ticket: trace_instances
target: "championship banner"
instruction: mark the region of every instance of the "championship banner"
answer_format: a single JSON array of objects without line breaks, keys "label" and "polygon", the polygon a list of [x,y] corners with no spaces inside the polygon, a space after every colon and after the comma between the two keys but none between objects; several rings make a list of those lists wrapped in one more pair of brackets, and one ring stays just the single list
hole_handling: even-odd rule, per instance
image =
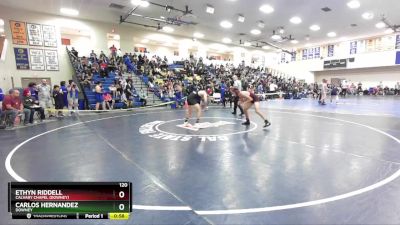
[{"label": "championship banner", "polygon": [[314,49],[314,58],[315,58],[317,59],[321,57],[321,49],[322,48],[318,47]]},{"label": "championship banner", "polygon": [[59,71],[59,66],[58,55],[56,50],[45,50],[46,66],[46,70],[49,71]]},{"label": "championship banner", "polygon": [[29,45],[34,46],[43,46],[43,39],[42,30],[42,26],[38,24],[33,24],[27,23],[28,37],[29,41]]},{"label": "championship banner", "polygon": [[368,39],[366,43],[366,52],[371,52],[375,51],[375,39]]},{"label": "championship banner", "polygon": [[303,49],[302,54],[302,60],[307,60],[308,58],[308,50],[307,49]]},{"label": "championship banner", "polygon": [[328,52],[327,57],[333,57],[334,55],[334,45],[328,45]]},{"label": "championship banner", "polygon": [[397,37],[396,38],[395,49],[400,49],[400,34],[395,36]]},{"label": "championship banner", "polygon": [[283,51],[281,54],[281,63],[285,63],[286,61],[286,55]]},{"label": "championship banner", "polygon": [[28,44],[27,37],[26,25],[25,22],[11,21],[10,20],[10,25],[11,29],[12,37],[13,44],[20,45],[26,45]]},{"label": "championship banner", "polygon": [[357,53],[357,41],[354,41],[350,42],[350,55],[358,54]]},{"label": "championship banner", "polygon": [[26,48],[14,48],[14,51],[16,63],[16,68],[19,70],[29,70],[30,68],[29,64],[28,49]]},{"label": "championship banner", "polygon": [[51,47],[56,48],[57,46],[57,37],[56,30],[54,26],[46,25],[42,25],[43,30],[43,34],[44,46],[47,47]]},{"label": "championship banner", "polygon": [[29,53],[31,66],[31,70],[40,71],[44,71],[45,69],[44,55],[44,51],[41,49],[29,49]]},{"label": "championship banner", "polygon": [[296,55],[297,55],[296,51],[292,51],[291,58],[292,63],[293,62],[296,61]]},{"label": "championship banner", "polygon": [[312,48],[308,50],[308,59],[313,59],[314,57],[314,48]]}]

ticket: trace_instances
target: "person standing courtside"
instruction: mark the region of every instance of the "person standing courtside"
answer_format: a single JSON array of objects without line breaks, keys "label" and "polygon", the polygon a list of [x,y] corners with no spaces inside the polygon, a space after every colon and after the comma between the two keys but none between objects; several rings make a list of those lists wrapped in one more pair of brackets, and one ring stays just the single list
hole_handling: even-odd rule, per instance
[{"label": "person standing courtside", "polygon": [[[47,109],[52,108],[53,105],[51,99],[51,89],[50,85],[47,84],[47,80],[46,79],[42,79],[42,83],[41,84],[37,86],[38,92],[39,105],[44,109]],[[53,115],[50,110],[49,113],[49,117],[53,117]]]},{"label": "person standing courtside", "polygon": [[[232,114],[235,115],[237,114],[237,108],[239,108],[241,112],[240,116],[243,116],[244,112],[243,113],[243,108],[238,104],[239,100],[239,96],[236,95],[235,92],[232,92],[234,101],[234,106]],[[233,78],[234,81],[233,86],[236,89],[240,91],[242,91],[242,86],[241,79],[240,81],[236,75],[234,75]]]}]

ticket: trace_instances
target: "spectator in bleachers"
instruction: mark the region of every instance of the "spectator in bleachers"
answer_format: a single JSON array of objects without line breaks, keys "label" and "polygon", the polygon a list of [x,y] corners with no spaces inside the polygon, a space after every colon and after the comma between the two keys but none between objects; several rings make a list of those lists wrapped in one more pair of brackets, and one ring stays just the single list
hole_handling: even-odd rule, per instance
[{"label": "spectator in bleachers", "polygon": [[147,96],[146,92],[142,89],[140,89],[139,94],[140,102],[142,102],[142,105],[145,106],[147,105]]},{"label": "spectator in bleachers", "polygon": [[12,89],[11,91],[10,89],[9,95],[6,95],[3,100],[2,105],[2,112],[3,110],[1,121],[5,121],[8,116],[10,118],[12,128],[14,126],[14,122],[17,116],[22,115],[24,115],[24,120],[23,124],[28,126],[30,115],[30,110],[26,109],[25,109],[20,97],[20,92],[17,90]]},{"label": "spectator in bleachers", "polygon": [[[42,79],[42,83],[37,87],[38,89],[38,95],[39,105],[45,110],[53,107],[53,105],[51,99],[51,89],[50,85],[47,84],[47,80],[46,79]],[[53,115],[50,110],[49,112],[49,117],[52,117]]]},{"label": "spectator in bleachers", "polygon": [[39,112],[40,114],[40,122],[42,122],[45,118],[45,113],[43,108],[39,106],[39,102],[31,96],[31,93],[29,88],[25,88],[23,94],[24,98],[23,102],[24,108],[30,110],[30,114],[29,121],[30,124],[33,124],[34,120],[34,116],[35,112]]},{"label": "spectator in bleachers", "polygon": [[105,92],[103,95],[103,97],[105,104],[105,109],[113,110],[112,109],[114,108],[115,100],[114,100],[109,92]]},{"label": "spectator in bleachers", "polygon": [[75,57],[76,58],[78,58],[78,53],[73,46],[71,52]]}]

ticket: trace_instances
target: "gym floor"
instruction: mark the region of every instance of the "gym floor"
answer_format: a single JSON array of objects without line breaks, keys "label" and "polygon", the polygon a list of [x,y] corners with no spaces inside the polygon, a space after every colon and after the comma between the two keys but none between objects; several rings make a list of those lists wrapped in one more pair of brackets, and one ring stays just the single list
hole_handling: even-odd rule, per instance
[{"label": "gym floor", "polygon": [[[262,129],[263,121],[251,110],[252,126],[246,127],[226,109],[216,105],[205,112],[202,121],[203,129],[190,129],[179,127],[183,122],[184,110],[161,109],[137,110],[132,112],[106,113],[61,120],[20,129],[0,131],[1,159],[6,164],[0,172],[0,205],[0,224],[400,224],[400,97],[352,97],[335,104],[320,106],[313,100],[276,100],[261,103],[262,109],[272,123],[271,127]],[[13,221],[7,211],[7,185],[8,181],[131,181],[133,185],[133,212],[129,221],[78,221],[73,220],[59,221]]]}]

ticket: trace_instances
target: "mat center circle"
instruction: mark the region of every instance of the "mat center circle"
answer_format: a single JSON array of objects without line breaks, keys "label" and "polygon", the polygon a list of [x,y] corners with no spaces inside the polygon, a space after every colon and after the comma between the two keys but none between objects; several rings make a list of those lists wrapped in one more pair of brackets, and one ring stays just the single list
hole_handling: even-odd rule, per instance
[{"label": "mat center circle", "polygon": [[246,126],[242,125],[243,120],[234,118],[212,117],[202,117],[199,123],[195,123],[195,120],[191,120],[188,125],[184,125],[184,119],[180,119],[160,122],[155,128],[158,132],[168,134],[186,136],[207,136],[232,135],[245,133],[253,131],[258,127],[255,123],[251,123],[250,126]]}]

